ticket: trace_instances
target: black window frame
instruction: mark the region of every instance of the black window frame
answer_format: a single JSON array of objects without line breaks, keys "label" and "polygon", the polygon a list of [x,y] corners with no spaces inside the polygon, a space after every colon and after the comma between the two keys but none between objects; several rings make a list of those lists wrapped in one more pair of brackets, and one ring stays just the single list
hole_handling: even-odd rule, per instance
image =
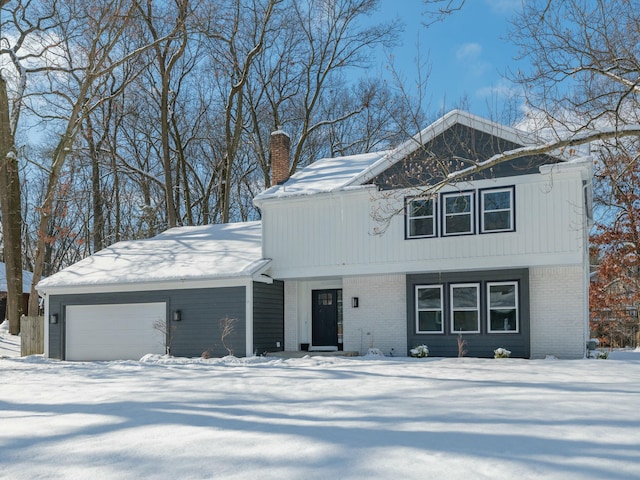
[{"label": "black window frame", "polygon": [[[521,292],[520,280],[516,279],[494,279],[496,280],[447,281],[440,283],[419,283],[413,285],[414,301],[414,334],[419,335],[451,335],[455,336],[461,334],[466,335],[521,334],[522,307],[520,298]],[[507,330],[495,330],[491,328],[491,313],[492,309],[491,302],[491,286],[513,285],[515,289],[514,300],[515,298],[516,328]],[[436,311],[432,309],[420,309],[418,295],[419,289],[439,289],[440,295],[441,331],[423,331],[419,329],[419,315],[421,311]],[[476,287],[476,308],[461,309],[454,306],[453,293],[455,288]],[[455,310],[462,311],[477,311],[477,330],[458,331],[454,329],[454,314]]]},{"label": "black window frame", "polygon": [[[446,292],[443,284],[427,284],[423,285],[415,285],[414,291],[415,293],[415,334],[442,335],[446,334],[445,326],[446,312],[446,305],[445,300]],[[420,309],[418,291],[421,289],[438,289],[440,293],[440,331],[433,331],[421,330],[419,329],[420,321],[420,312],[425,311],[438,311],[433,309]]]},{"label": "black window frame", "polygon": [[[502,281],[486,281],[486,330],[487,334],[498,334],[503,335],[516,334],[520,333],[521,312],[520,299],[520,288],[519,281],[515,280],[506,280]],[[516,329],[497,329],[495,330],[491,328],[491,314],[492,310],[497,310],[497,308],[492,309],[491,302],[491,286],[500,286],[503,285],[514,285],[515,287],[513,308],[515,311],[516,321],[515,319]]]},{"label": "black window frame", "polygon": [[[515,186],[511,185],[512,186],[495,187],[479,189],[478,192],[478,203],[479,201],[478,211],[479,233],[482,234],[487,234],[513,232],[515,231],[516,216],[515,213]],[[510,196],[510,206],[509,210],[510,228],[506,229],[485,229],[485,205],[484,198],[486,193],[498,193],[500,192],[509,192]],[[503,209],[499,210],[495,210],[495,212],[502,211],[506,211]],[[494,212],[493,210],[488,213]]]},{"label": "black window frame", "polygon": [[[481,288],[482,286],[480,282],[465,282],[463,283],[450,283],[448,288],[449,311],[450,332],[454,335],[461,334],[482,334],[482,299]],[[457,307],[454,304],[454,289],[465,288],[469,288],[474,286],[475,290],[475,308],[467,307]],[[462,312],[476,312],[476,322],[477,328],[474,330],[455,330],[454,326],[455,322],[455,311]]]},{"label": "black window frame", "polygon": [[[476,219],[475,190],[463,190],[465,191],[446,192],[440,193],[441,217],[441,227],[442,237],[446,237],[472,235],[476,234]],[[469,215],[469,231],[457,232],[453,232],[449,233],[447,230],[447,217],[455,216]],[[459,213],[447,213],[447,198],[456,197],[462,197],[467,196],[470,198],[468,203],[470,210],[469,212]]]},{"label": "black window frame", "polygon": [[[436,238],[438,235],[438,231],[437,227],[438,223],[438,202],[435,195],[427,197],[423,196],[417,196],[415,197],[409,197],[405,198],[405,238],[408,239],[431,238]],[[430,201],[432,204],[432,234],[428,235],[411,235],[411,221],[416,220],[427,219],[431,216],[412,216],[412,203],[416,201]]]}]

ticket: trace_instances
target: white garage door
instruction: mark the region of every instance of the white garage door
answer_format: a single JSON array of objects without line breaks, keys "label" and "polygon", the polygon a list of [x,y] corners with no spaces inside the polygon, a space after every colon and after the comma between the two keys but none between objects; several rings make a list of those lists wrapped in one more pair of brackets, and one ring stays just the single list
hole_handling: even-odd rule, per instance
[{"label": "white garage door", "polygon": [[166,318],[166,303],[149,303],[66,306],[66,360],[138,360],[147,353],[165,354],[164,335],[154,325],[157,321],[164,322]]}]

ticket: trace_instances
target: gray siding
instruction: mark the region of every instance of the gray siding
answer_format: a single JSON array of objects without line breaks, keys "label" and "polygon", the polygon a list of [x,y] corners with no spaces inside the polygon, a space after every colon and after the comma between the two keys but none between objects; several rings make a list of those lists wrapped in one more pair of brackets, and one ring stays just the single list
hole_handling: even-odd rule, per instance
[{"label": "gray siding", "polygon": [[[407,303],[408,307],[407,318],[407,330],[408,350],[418,345],[425,344],[429,347],[429,356],[444,357],[456,357],[458,353],[458,334],[454,332],[449,332],[449,302],[448,295],[444,294],[444,320],[447,326],[444,334],[434,334],[416,333],[415,285],[443,285],[446,293],[451,283],[480,283],[480,333],[471,333],[463,334],[463,338],[466,342],[465,348],[466,352],[465,356],[474,357],[493,357],[495,348],[505,347],[512,352],[512,357],[529,358],[530,352],[529,275],[528,269],[514,269],[512,270],[478,271],[407,275]],[[487,333],[486,283],[494,281],[518,281],[519,287],[519,318],[520,324],[519,333]]]},{"label": "gray siding", "polygon": [[[284,351],[284,283],[281,281],[274,281],[273,284],[267,284],[254,282],[253,287],[254,296],[253,301],[253,331],[254,353],[259,355],[267,352]],[[280,346],[277,346],[278,341]]]},{"label": "gray siding", "polygon": [[[469,166],[468,160],[475,161],[486,160],[494,155],[518,148],[523,146],[460,124],[456,124],[406,158],[392,166],[371,182],[384,189],[390,189],[433,184],[443,180],[447,171],[457,171]],[[537,174],[540,165],[556,163],[558,159],[545,155],[525,156],[509,162],[505,162],[467,177],[463,180],[476,180],[486,178],[496,178],[530,174]],[[446,171],[441,167],[446,165]],[[438,162],[433,161],[436,157]]]},{"label": "gray siding", "polygon": [[[49,325],[49,354],[51,358],[64,359],[64,351],[65,307],[69,305],[118,304],[150,302],[166,302],[168,324],[170,328],[175,326],[171,348],[171,354],[175,356],[196,357],[208,350],[212,356],[223,356],[229,354],[221,341],[221,321],[226,318],[234,320],[233,331],[226,341],[236,356],[246,356],[246,296],[245,287],[226,287],[222,288],[108,293],[63,295],[51,296],[49,300],[49,314],[59,314],[59,324]],[[182,318],[181,322],[172,322],[170,313],[180,309]]]},{"label": "gray siding", "polygon": [[172,292],[172,310],[181,310],[182,319],[175,331],[175,337],[172,344],[172,355],[189,357],[200,356],[203,352],[208,350],[211,356],[216,357],[224,356],[230,354],[221,339],[222,323],[227,319],[233,322],[233,332],[224,340],[234,355],[239,357],[246,356],[246,287],[224,287],[224,288],[193,290],[180,290]]}]

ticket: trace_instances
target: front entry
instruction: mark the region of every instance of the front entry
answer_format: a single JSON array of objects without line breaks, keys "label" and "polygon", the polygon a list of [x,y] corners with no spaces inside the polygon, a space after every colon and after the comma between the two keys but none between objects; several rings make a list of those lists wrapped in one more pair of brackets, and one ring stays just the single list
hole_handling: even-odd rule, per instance
[{"label": "front entry", "polygon": [[312,345],[315,347],[326,347],[339,350],[343,349],[342,326],[342,289],[312,290]]}]

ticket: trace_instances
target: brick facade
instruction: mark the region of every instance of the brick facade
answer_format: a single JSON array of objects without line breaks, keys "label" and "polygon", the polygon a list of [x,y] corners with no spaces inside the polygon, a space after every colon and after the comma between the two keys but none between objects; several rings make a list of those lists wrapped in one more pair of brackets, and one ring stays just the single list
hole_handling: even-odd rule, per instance
[{"label": "brick facade", "polygon": [[[351,351],[356,351],[365,355],[370,347],[378,348],[386,355],[407,356],[406,307],[406,280],[405,275],[380,275],[378,276],[369,276],[347,277],[343,278],[344,318],[344,350]],[[358,297],[359,308],[352,308],[352,297]]]},{"label": "brick facade", "polygon": [[584,356],[587,341],[586,320],[588,314],[585,307],[586,289],[583,269],[579,266],[568,266],[564,267],[539,267],[530,269],[531,349],[531,358],[543,358],[547,356],[554,356],[558,358],[580,358]]}]

